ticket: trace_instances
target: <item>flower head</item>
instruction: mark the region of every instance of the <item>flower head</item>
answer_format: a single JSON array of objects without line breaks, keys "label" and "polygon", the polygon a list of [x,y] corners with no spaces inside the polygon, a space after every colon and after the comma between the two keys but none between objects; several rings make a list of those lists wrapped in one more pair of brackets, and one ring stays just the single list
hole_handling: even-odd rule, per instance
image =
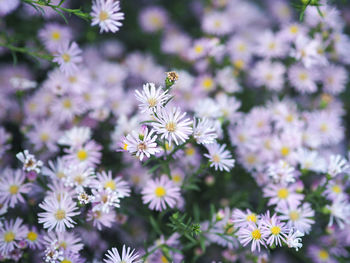
[{"label": "flower head", "polygon": [[122,25],[121,20],[124,20],[124,13],[120,12],[120,2],[112,0],[95,0],[93,3],[91,15],[92,17],[92,21],[91,25],[93,26],[98,24],[100,28],[100,33],[106,32],[110,32],[114,33],[117,32]]}]

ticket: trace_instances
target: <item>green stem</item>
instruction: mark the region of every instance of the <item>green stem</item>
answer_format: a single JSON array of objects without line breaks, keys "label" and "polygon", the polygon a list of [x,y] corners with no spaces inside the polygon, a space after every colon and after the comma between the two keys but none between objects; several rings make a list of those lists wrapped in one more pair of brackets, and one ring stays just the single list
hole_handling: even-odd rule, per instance
[{"label": "green stem", "polygon": [[3,47],[4,47],[12,51],[13,52],[17,52],[27,54],[33,57],[38,58],[44,59],[50,61],[52,61],[53,57],[52,55],[42,53],[31,51],[24,47],[18,47],[13,45],[9,43],[0,43],[0,46]]}]

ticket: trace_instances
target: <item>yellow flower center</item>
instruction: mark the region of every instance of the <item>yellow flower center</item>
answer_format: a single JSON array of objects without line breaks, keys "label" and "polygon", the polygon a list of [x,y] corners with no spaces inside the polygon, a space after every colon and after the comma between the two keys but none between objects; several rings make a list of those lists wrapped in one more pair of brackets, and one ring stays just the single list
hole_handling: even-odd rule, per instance
[{"label": "yellow flower center", "polygon": [[247,163],[251,165],[255,163],[256,161],[256,157],[252,154],[248,155],[247,155],[246,159]]},{"label": "yellow flower center", "polygon": [[165,128],[170,132],[174,132],[176,129],[176,123],[171,121],[167,123]]},{"label": "yellow flower center", "polygon": [[280,151],[282,156],[286,157],[290,152],[290,151],[289,147],[283,146],[285,147],[282,147]]},{"label": "yellow flower center", "polygon": [[107,12],[102,10],[99,15],[99,19],[100,21],[104,21],[108,19],[109,17],[108,13]]},{"label": "yellow flower center", "polygon": [[242,59],[238,59],[236,60],[235,60],[233,64],[234,64],[235,68],[239,69],[239,70],[243,68],[245,63],[244,62]]},{"label": "yellow flower center", "polygon": [[36,233],[32,231],[30,231],[27,235],[27,239],[31,241],[36,241],[38,236],[37,233]]},{"label": "yellow flower center", "polygon": [[332,187],[332,191],[337,194],[338,194],[342,192],[342,189],[338,186],[340,185],[335,185]]},{"label": "yellow flower center", "polygon": [[126,151],[128,147],[128,144],[124,143],[123,149]]},{"label": "yellow flower center", "polygon": [[328,125],[324,123],[322,125],[321,123],[320,130],[322,132],[327,132],[328,130]]},{"label": "yellow flower center", "polygon": [[77,152],[77,156],[80,161],[83,161],[87,159],[88,155],[88,153],[83,149],[82,149]]},{"label": "yellow flower center", "polygon": [[214,154],[212,158],[213,162],[216,163],[220,163],[221,160],[219,155],[218,154]]},{"label": "yellow flower center", "polygon": [[289,114],[289,116],[288,114],[286,118],[285,118],[287,122],[290,122],[288,123],[293,122],[294,118],[295,117],[291,114]]},{"label": "yellow flower center", "polygon": [[251,235],[254,240],[258,240],[261,239],[261,233],[259,229],[256,229],[252,231],[251,234]]},{"label": "yellow flower center", "polygon": [[246,45],[242,43],[238,45],[238,51],[242,52],[246,51]]},{"label": "yellow flower center", "polygon": [[61,220],[63,220],[66,216],[66,214],[64,210],[60,209],[58,210],[57,210],[55,214],[55,218],[60,221]]},{"label": "yellow flower center", "polygon": [[164,263],[169,263],[169,262],[165,256],[163,254],[161,257],[161,262]]},{"label": "yellow flower center", "polygon": [[157,188],[156,186],[155,193],[156,197],[159,197],[160,198],[165,196],[166,195],[166,191],[164,187],[160,186],[158,186]]},{"label": "yellow flower center", "polygon": [[207,89],[207,91],[212,89],[213,87],[213,79],[208,77],[204,79],[203,82],[203,86],[206,91]]},{"label": "yellow flower center", "polygon": [[185,149],[185,154],[188,156],[193,156],[195,152],[195,149],[191,147],[189,147]]},{"label": "yellow flower center", "polygon": [[115,190],[116,189],[116,185],[114,180],[111,180],[107,181],[104,185],[105,188],[110,188],[111,190]]},{"label": "yellow flower center", "polygon": [[298,33],[299,29],[296,25],[294,25],[289,28],[291,33],[294,34]]},{"label": "yellow flower center", "polygon": [[256,214],[252,213],[252,214],[247,215],[246,219],[248,222],[252,222],[256,223],[257,221],[257,219]]},{"label": "yellow flower center", "polygon": [[18,193],[19,187],[18,185],[11,185],[9,188],[9,190],[10,194],[14,195]]},{"label": "yellow flower center", "polygon": [[329,254],[326,250],[322,249],[319,251],[319,258],[322,260],[328,260],[329,258]]},{"label": "yellow flower center", "polygon": [[303,72],[299,74],[299,79],[302,81],[304,81],[308,79],[308,75],[304,72]]},{"label": "yellow flower center", "polygon": [[149,98],[147,101],[149,105],[149,107],[155,107],[157,103],[157,102],[156,98]]},{"label": "yellow flower center", "polygon": [[59,31],[53,31],[51,35],[52,39],[56,41],[60,39],[61,37],[61,35]]},{"label": "yellow flower center", "polygon": [[277,194],[280,199],[286,199],[289,195],[289,193],[288,189],[284,188],[283,188],[279,189],[279,190]]},{"label": "yellow flower center", "polygon": [[173,175],[172,178],[173,181],[178,183],[181,182],[182,178],[181,176],[177,174],[178,175]]},{"label": "yellow flower center", "polygon": [[63,107],[67,109],[70,109],[72,107],[72,103],[71,100],[67,99],[66,98],[63,102]]},{"label": "yellow flower center", "polygon": [[300,216],[298,212],[296,211],[291,211],[289,214],[290,219],[293,221],[297,221],[298,220]]},{"label": "yellow flower center", "polygon": [[79,185],[82,185],[84,181],[84,177],[80,175],[78,175],[74,177],[74,181]]},{"label": "yellow flower center", "polygon": [[65,260],[61,261],[61,263],[71,263],[73,262],[67,259],[63,259]]},{"label": "yellow flower center", "polygon": [[10,231],[8,233],[7,231],[4,235],[4,241],[8,243],[14,241],[15,237],[15,236],[14,232]]},{"label": "yellow flower center", "polygon": [[276,47],[276,43],[274,42],[270,42],[272,43],[269,43],[268,47],[270,50],[274,50]]},{"label": "yellow flower center", "polygon": [[194,48],[195,52],[198,53],[198,54],[203,52],[203,47],[200,45],[196,45]]},{"label": "yellow flower center", "polygon": [[268,81],[272,81],[273,79],[273,75],[271,73],[267,73],[265,76],[266,80]]},{"label": "yellow flower center", "polygon": [[43,132],[40,136],[40,138],[43,142],[47,142],[49,139],[49,135],[47,133]]},{"label": "yellow flower center", "polygon": [[281,232],[281,228],[278,226],[273,226],[270,230],[273,235],[277,235]]},{"label": "yellow flower center", "polygon": [[150,20],[153,25],[159,28],[160,27],[162,26],[162,23],[158,16],[152,16]]},{"label": "yellow flower center", "polygon": [[65,61],[63,62],[67,62],[66,63],[70,61],[71,59],[70,55],[66,53],[64,53],[63,55],[62,53],[62,59]]},{"label": "yellow flower center", "polygon": [[62,172],[58,172],[57,171],[56,176],[60,179],[65,177],[65,174]]},{"label": "yellow flower center", "polygon": [[77,81],[77,77],[75,76],[69,76],[68,80],[69,80],[70,83],[76,83]]}]

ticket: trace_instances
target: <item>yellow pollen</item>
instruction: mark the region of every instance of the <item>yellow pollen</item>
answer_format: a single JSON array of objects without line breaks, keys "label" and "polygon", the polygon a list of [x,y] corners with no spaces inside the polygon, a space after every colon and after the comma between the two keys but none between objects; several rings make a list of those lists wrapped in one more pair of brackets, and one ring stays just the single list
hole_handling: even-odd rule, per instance
[{"label": "yellow pollen", "polygon": [[294,116],[292,114],[288,114],[285,119],[286,119],[286,121],[290,123],[291,122],[294,120]]},{"label": "yellow pollen", "polygon": [[87,150],[82,149],[77,152],[77,156],[80,161],[83,161],[87,159],[88,155],[89,154],[85,151]]},{"label": "yellow pollen", "polygon": [[239,70],[243,68],[245,63],[244,62],[242,59],[238,59],[233,62],[235,63],[233,63],[236,68],[239,69]]},{"label": "yellow pollen", "polygon": [[308,75],[304,72],[303,72],[299,74],[299,79],[302,81],[304,81],[308,79]]},{"label": "yellow pollen", "polygon": [[323,249],[322,248],[319,252],[319,258],[322,260],[328,260],[329,259],[329,255],[327,251]]},{"label": "yellow pollen", "polygon": [[99,19],[100,21],[104,21],[109,18],[109,16],[107,12],[102,10],[99,15]]},{"label": "yellow pollen", "polygon": [[246,141],[246,137],[242,134],[239,134],[238,136],[238,140],[241,142],[245,142]]},{"label": "yellow pollen", "polygon": [[58,172],[57,171],[56,176],[60,179],[65,177],[65,174],[62,172]]},{"label": "yellow pollen", "polygon": [[182,179],[180,175],[176,175],[172,176],[172,179],[173,181],[178,183],[181,182]]},{"label": "yellow pollen", "polygon": [[279,189],[277,194],[278,198],[282,199],[286,199],[289,195],[289,193],[288,189],[284,188],[280,188],[282,189]]},{"label": "yellow pollen", "polygon": [[170,132],[174,132],[176,129],[176,123],[172,121],[171,121],[167,123],[165,128]]},{"label": "yellow pollen", "polygon": [[77,82],[77,78],[74,76],[69,76],[68,80],[69,80],[70,83],[76,83]]},{"label": "yellow pollen", "polygon": [[213,82],[212,78],[207,77],[207,78],[204,79],[203,82],[204,89],[207,90],[207,91],[212,89],[213,87]]},{"label": "yellow pollen", "polygon": [[293,221],[297,221],[298,220],[300,216],[298,212],[294,210],[295,211],[291,211],[289,214],[290,219]]},{"label": "yellow pollen", "polygon": [[112,190],[115,190],[116,188],[116,184],[114,180],[110,180],[106,182],[105,181],[104,188],[108,188]]},{"label": "yellow pollen", "polygon": [[159,28],[162,26],[162,23],[158,16],[152,16],[150,19],[151,23],[155,26]]},{"label": "yellow pollen", "polygon": [[242,52],[246,51],[246,45],[245,45],[242,43],[238,45],[238,51]]},{"label": "yellow pollen", "polygon": [[66,63],[70,61],[71,58],[69,54],[65,53],[63,54],[62,55],[62,59],[65,61],[63,62],[67,62]]},{"label": "yellow pollen", "polygon": [[288,147],[285,146],[281,148],[280,152],[282,156],[286,157],[288,154],[289,156],[290,150]]},{"label": "yellow pollen", "polygon": [[214,24],[214,25],[216,28],[220,28],[222,24],[221,21],[217,20],[216,20]]},{"label": "yellow pollen", "polygon": [[157,100],[154,98],[149,98],[147,102],[148,102],[150,108],[151,107],[155,107],[157,104]]},{"label": "yellow pollen", "polygon": [[55,214],[55,218],[60,221],[61,220],[65,219],[66,215],[65,211],[61,209],[57,210]]},{"label": "yellow pollen", "polygon": [[71,263],[73,262],[67,259],[63,259],[65,260],[61,261],[61,263]]},{"label": "yellow pollen", "polygon": [[219,155],[217,154],[216,154],[212,156],[212,161],[215,163],[220,163],[221,160]]},{"label": "yellow pollen", "polygon": [[63,102],[63,107],[67,109],[70,109],[72,107],[72,103],[71,100],[67,99],[66,98]]},{"label": "yellow pollen", "polygon": [[203,51],[203,47],[199,45],[196,45],[194,48],[195,52],[198,53],[202,53]]},{"label": "yellow pollen", "polygon": [[47,133],[43,132],[40,136],[40,138],[43,142],[47,142],[49,139],[49,135]]},{"label": "yellow pollen", "polygon": [[265,75],[266,80],[269,81],[273,80],[273,75],[270,73],[269,73]]},{"label": "yellow pollen", "polygon": [[62,39],[61,38],[61,35],[59,31],[53,31],[51,35],[52,39],[57,41],[58,40]]},{"label": "yellow pollen", "polygon": [[328,125],[325,123],[324,123],[320,125],[320,131],[323,132],[327,132],[328,130]]},{"label": "yellow pollen", "polygon": [[185,154],[188,156],[193,156],[195,153],[195,149],[191,147],[185,149]]},{"label": "yellow pollen", "polygon": [[161,257],[161,262],[164,263],[169,263],[169,262],[165,256],[163,254]]},{"label": "yellow pollen", "polygon": [[298,33],[299,29],[296,25],[294,25],[289,28],[291,33],[294,34]]},{"label": "yellow pollen", "polygon": [[138,150],[143,151],[147,149],[147,148],[146,144],[145,144],[141,142],[141,143],[138,144]]},{"label": "yellow pollen", "polygon": [[38,236],[37,233],[36,233],[32,231],[30,231],[27,235],[27,239],[31,241],[36,241]]},{"label": "yellow pollen", "polygon": [[7,232],[6,232],[4,236],[4,241],[8,243],[14,241],[15,237],[15,234],[11,231]]},{"label": "yellow pollen", "polygon": [[252,222],[256,223],[257,222],[257,218],[255,214],[253,213],[248,215],[247,215],[246,219],[248,222]]},{"label": "yellow pollen", "polygon": [[272,42],[268,45],[268,47],[270,50],[274,50],[276,47],[276,43]]},{"label": "yellow pollen", "polygon": [[124,143],[123,149],[126,151],[128,147],[128,144]]},{"label": "yellow pollen", "polygon": [[281,228],[278,226],[273,226],[270,230],[273,235],[277,235],[281,232]]},{"label": "yellow pollen", "polygon": [[19,187],[18,185],[11,185],[9,188],[9,190],[10,194],[14,195],[18,193]]},{"label": "yellow pollen", "polygon": [[74,177],[74,181],[79,185],[82,185],[84,181],[84,177],[80,175]]},{"label": "yellow pollen", "polygon": [[335,185],[332,187],[332,191],[337,194],[338,194],[342,192],[341,187],[340,189],[339,185]]},{"label": "yellow pollen", "polygon": [[259,229],[256,229],[252,231],[251,234],[251,235],[254,240],[258,240],[261,239],[261,233]]},{"label": "yellow pollen", "polygon": [[166,195],[166,191],[164,187],[160,186],[158,186],[157,188],[156,186],[155,193],[156,197],[159,197],[160,198],[165,196]]},{"label": "yellow pollen", "polygon": [[249,154],[246,158],[247,163],[252,165],[252,164],[256,163],[256,157],[255,156],[251,154],[250,156]]}]

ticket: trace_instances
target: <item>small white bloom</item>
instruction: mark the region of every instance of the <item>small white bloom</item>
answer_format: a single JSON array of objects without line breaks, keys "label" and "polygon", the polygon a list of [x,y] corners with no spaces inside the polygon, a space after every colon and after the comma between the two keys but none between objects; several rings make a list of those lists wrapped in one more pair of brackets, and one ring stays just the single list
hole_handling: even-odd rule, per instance
[{"label": "small white bloom", "polygon": [[207,144],[214,143],[216,138],[218,137],[216,131],[214,124],[209,119],[203,118],[205,119],[198,119],[198,122],[195,118],[194,120],[193,129],[193,135],[197,142],[197,143],[202,144]]},{"label": "small white bloom", "polygon": [[42,161],[36,159],[34,155],[30,154],[28,150],[24,150],[23,152],[20,152],[16,154],[17,159],[19,159],[23,164],[23,169],[24,171],[29,172],[33,171],[37,173],[37,174],[40,173],[41,169],[41,168],[43,165]]}]

